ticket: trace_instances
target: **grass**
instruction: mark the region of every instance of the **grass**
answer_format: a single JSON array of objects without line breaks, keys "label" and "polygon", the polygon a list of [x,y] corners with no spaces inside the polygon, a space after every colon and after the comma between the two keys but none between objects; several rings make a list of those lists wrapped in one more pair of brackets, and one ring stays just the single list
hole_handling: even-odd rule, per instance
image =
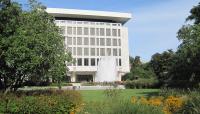
[{"label": "grass", "polygon": [[[159,89],[124,89],[122,90],[121,91],[120,98],[125,99],[130,99],[132,95],[133,96],[139,96],[137,97],[141,96],[148,97],[148,96],[157,95],[159,91]],[[104,91],[105,90],[80,90],[80,92],[82,96],[84,101],[102,101],[106,100],[107,97],[105,96]]]}]

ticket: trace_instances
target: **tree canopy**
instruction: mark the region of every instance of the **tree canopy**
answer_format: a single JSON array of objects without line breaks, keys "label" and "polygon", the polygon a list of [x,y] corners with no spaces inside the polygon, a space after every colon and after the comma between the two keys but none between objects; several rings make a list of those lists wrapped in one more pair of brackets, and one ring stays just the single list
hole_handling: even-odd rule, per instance
[{"label": "tree canopy", "polygon": [[21,6],[17,3],[13,2],[9,0],[1,0],[0,17],[0,86],[2,90],[10,89],[15,90],[22,85],[24,81],[32,79],[32,78],[44,80],[54,79],[58,81],[64,76],[66,75],[66,62],[71,60],[71,56],[66,52],[64,43],[64,39],[59,32],[59,28],[54,24],[54,18],[49,15],[45,10],[44,6],[34,0],[30,0],[29,7],[29,11],[23,11]]}]

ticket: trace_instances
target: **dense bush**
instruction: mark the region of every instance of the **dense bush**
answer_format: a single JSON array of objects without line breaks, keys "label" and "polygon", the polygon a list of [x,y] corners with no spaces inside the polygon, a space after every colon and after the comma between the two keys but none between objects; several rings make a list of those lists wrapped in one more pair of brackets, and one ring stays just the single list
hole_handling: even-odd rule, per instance
[{"label": "dense bush", "polygon": [[1,94],[0,101],[0,113],[4,113],[21,114],[26,114],[24,113],[33,114],[42,114],[61,113],[69,113],[70,111],[78,109],[82,101],[81,96],[77,91],[72,91],[66,90],[68,91],[54,90],[38,90],[40,91],[35,91],[19,92],[15,94],[11,93],[10,93],[6,95]]},{"label": "dense bush", "polygon": [[176,88],[196,88],[200,87],[200,82],[199,81],[195,81],[181,80],[172,80],[165,82],[165,87]]},{"label": "dense bush", "polygon": [[144,79],[139,79],[141,80],[137,80],[127,81],[125,83],[125,87],[129,89],[134,89],[149,88],[159,88],[161,85],[158,81],[154,80]]},{"label": "dense bush", "polygon": [[42,80],[38,81],[34,81],[30,80],[29,81],[25,81],[23,84],[23,86],[48,86],[52,83],[49,81],[40,81]]}]

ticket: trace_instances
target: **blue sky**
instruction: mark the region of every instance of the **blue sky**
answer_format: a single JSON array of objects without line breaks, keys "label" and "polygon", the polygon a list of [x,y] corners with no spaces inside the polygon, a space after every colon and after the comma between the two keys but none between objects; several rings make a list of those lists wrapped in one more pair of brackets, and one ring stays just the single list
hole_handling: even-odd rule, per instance
[{"label": "blue sky", "polygon": [[[199,1],[197,0],[39,0],[48,7],[57,8],[68,8],[77,9],[96,10],[115,11],[132,13],[133,17],[126,25],[129,29],[129,51],[131,56],[137,56],[135,55],[141,56],[142,61],[149,61],[151,57],[154,53],[161,52],[169,49],[173,49],[175,51],[180,43],[176,37],[178,29],[185,23],[185,19],[189,14],[190,9],[195,5],[197,5]],[[26,4],[27,0],[15,0],[22,4]]]}]

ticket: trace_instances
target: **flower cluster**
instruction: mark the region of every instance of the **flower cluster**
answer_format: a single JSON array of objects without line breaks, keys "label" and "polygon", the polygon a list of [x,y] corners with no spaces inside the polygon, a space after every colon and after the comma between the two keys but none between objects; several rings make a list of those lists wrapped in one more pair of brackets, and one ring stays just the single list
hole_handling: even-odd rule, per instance
[{"label": "flower cluster", "polygon": [[171,114],[178,111],[182,107],[184,102],[183,101],[181,97],[170,96],[164,99],[164,98],[160,96],[156,97],[152,97],[148,99],[144,97],[138,98],[137,98],[134,96],[132,96],[131,99],[131,103],[136,104],[134,103],[139,103],[149,105],[155,106],[162,107],[164,113],[167,114]]}]

